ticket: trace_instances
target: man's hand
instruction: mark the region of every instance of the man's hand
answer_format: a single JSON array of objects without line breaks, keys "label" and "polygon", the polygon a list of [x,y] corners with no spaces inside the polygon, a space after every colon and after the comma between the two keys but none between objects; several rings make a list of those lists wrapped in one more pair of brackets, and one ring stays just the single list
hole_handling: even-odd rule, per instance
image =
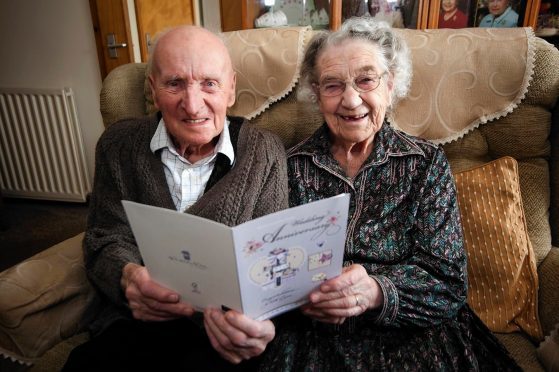
[{"label": "man's hand", "polygon": [[129,263],[125,265],[121,279],[121,284],[128,302],[130,308],[135,319],[147,321],[161,321],[174,319],[186,316],[192,316],[194,310],[191,305],[181,302],[179,295],[175,292],[161,286],[152,280],[146,268],[133,263]]},{"label": "man's hand", "polygon": [[204,312],[204,325],[210,341],[215,350],[225,359],[232,363],[237,364],[244,360],[260,355],[265,349],[267,345],[275,336],[275,326],[270,320],[262,321],[256,321],[242,314],[232,310],[226,312],[216,309],[206,308]]}]

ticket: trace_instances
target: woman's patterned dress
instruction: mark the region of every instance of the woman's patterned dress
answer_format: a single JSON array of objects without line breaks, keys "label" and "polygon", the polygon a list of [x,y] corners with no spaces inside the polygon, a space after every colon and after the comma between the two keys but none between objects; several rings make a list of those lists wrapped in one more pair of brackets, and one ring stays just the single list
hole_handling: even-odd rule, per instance
[{"label": "woman's patterned dress", "polygon": [[325,124],[310,138],[290,150],[288,154],[288,165],[290,181],[290,205],[294,206],[329,197],[341,193],[351,193],[344,265],[361,264],[381,286],[385,301],[383,307],[346,320],[342,326],[331,325],[312,320],[296,310],[275,319],[276,337],[263,355],[261,366],[268,371],[381,371],[419,370],[423,371],[502,370],[519,370],[503,347],[467,305],[467,269],[456,190],[448,162],[441,147],[397,131],[385,123],[375,137],[373,151],[353,180],[347,177],[331,154],[328,128]]}]

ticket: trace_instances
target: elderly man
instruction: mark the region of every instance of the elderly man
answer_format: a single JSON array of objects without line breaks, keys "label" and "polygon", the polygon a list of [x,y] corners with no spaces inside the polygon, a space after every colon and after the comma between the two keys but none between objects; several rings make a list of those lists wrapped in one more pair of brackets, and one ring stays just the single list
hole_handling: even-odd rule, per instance
[{"label": "elderly man", "polygon": [[285,154],[281,142],[273,135],[259,131],[239,118],[226,116],[226,111],[235,101],[235,73],[226,47],[218,37],[205,29],[193,26],[184,26],[169,31],[160,37],[153,50],[149,81],[155,104],[159,111],[158,116],[119,122],[108,128],[97,144],[95,181],[84,244],[85,262],[90,281],[97,287],[106,306],[93,324],[91,340],[74,349],[64,370],[211,370],[244,369],[248,366],[240,361],[260,355],[274,335],[275,329],[270,321],[259,322],[233,311],[224,312],[217,309],[206,309],[203,322],[185,298],[153,281],[144,266],[120,200],[130,200],[198,215],[232,226],[287,207],[287,184]]}]

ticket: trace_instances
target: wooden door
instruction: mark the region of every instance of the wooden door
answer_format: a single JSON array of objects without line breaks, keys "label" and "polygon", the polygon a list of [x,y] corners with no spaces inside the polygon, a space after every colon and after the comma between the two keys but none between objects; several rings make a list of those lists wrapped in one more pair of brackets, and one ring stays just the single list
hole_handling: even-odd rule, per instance
[{"label": "wooden door", "polygon": [[134,61],[132,42],[128,13],[127,0],[90,0],[90,6],[95,36],[97,45],[98,55],[102,79],[113,69],[123,64],[129,63]]},{"label": "wooden door", "polygon": [[245,0],[221,0],[220,3],[221,27],[222,31],[226,32],[244,29],[243,22],[245,21],[245,17],[242,16],[242,10],[246,8]]},{"label": "wooden door", "polygon": [[172,27],[182,25],[190,25],[195,24],[194,7],[193,0],[135,0],[136,16],[138,27],[140,50],[143,62],[147,62],[153,38],[160,32]]}]

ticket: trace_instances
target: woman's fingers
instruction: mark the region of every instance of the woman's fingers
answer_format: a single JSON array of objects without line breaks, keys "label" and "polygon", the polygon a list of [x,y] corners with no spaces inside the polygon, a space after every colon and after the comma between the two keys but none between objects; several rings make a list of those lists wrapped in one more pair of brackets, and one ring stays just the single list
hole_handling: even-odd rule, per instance
[{"label": "woman's fingers", "polygon": [[365,269],[360,265],[353,265],[343,269],[343,274],[326,282],[316,291],[310,294],[310,303],[302,308],[303,312],[308,316],[327,323],[340,324],[348,317],[357,316],[372,308],[378,307],[382,302],[382,292],[379,285],[374,278],[369,277]]}]

